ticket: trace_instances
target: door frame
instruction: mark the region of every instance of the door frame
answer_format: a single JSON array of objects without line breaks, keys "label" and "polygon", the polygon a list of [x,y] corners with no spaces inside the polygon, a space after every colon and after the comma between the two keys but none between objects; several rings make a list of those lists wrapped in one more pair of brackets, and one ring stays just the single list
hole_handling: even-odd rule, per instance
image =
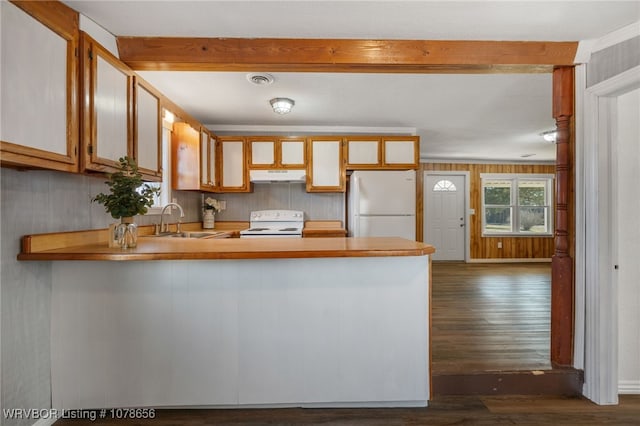
[{"label": "door frame", "polygon": [[586,89],[584,100],[584,148],[581,152],[582,173],[577,175],[578,190],[584,210],[584,216],[579,215],[576,219],[584,232],[576,232],[576,302],[584,300],[584,316],[580,325],[584,333],[584,339],[576,344],[584,344],[584,358],[575,362],[584,362],[585,379],[583,393],[586,397],[599,404],[618,404],[618,305],[617,274],[613,266],[617,263],[616,254],[618,236],[614,229],[618,208],[615,194],[617,97],[640,87],[640,66],[631,69]]},{"label": "door frame", "polygon": [[427,197],[426,188],[427,176],[462,176],[464,179],[463,192],[464,190],[464,215],[465,219],[464,240],[464,261],[469,264],[470,260],[470,217],[472,213],[470,213],[470,193],[469,189],[470,183],[470,171],[426,171],[425,169],[423,176],[422,189],[425,206],[423,206],[423,231],[422,233],[423,241],[427,241],[426,236],[427,226],[426,207]]}]

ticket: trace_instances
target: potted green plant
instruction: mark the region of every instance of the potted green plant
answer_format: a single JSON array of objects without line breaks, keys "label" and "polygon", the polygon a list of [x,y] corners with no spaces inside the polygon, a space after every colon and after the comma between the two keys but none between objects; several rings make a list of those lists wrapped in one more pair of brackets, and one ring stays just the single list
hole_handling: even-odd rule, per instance
[{"label": "potted green plant", "polygon": [[145,214],[154,202],[154,197],[160,193],[160,189],[144,183],[135,160],[127,156],[119,159],[120,170],[109,175],[109,180],[105,181],[111,192],[107,194],[101,193],[92,198],[91,202],[97,202],[105,206],[105,210],[115,219],[120,219],[121,223],[116,229],[116,235],[112,237],[119,242],[120,246],[124,248],[135,247],[137,238],[137,228],[133,222],[133,216]]}]

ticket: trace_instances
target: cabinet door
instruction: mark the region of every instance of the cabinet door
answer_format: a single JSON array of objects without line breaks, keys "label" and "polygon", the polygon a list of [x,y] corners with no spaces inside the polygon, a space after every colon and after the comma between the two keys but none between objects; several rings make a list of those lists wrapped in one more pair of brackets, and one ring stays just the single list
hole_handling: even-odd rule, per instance
[{"label": "cabinet door", "polygon": [[84,33],[82,38],[83,52],[83,91],[84,99],[82,107],[84,120],[83,129],[83,138],[84,159],[82,163],[85,170],[112,172],[117,170],[119,157],[133,156],[131,123],[132,103],[132,71],[109,52]]},{"label": "cabinet door", "polygon": [[280,148],[280,165],[284,168],[291,168],[302,169],[306,167],[306,144],[304,138],[282,138],[279,140]]},{"label": "cabinet door", "polygon": [[220,137],[219,140],[220,153],[219,157],[220,179],[219,192],[250,192],[250,187],[248,177],[248,173],[245,140],[243,137]]},{"label": "cabinet door", "polygon": [[162,181],[162,132],[161,95],[148,83],[135,75],[134,96],[134,155],[141,173],[145,179],[155,181]]},{"label": "cabinet door", "polygon": [[275,138],[261,137],[253,137],[247,138],[247,142],[249,153],[249,167],[253,169],[259,169],[274,168],[276,165],[276,147],[277,143]]},{"label": "cabinet door", "polygon": [[413,168],[417,168],[419,160],[419,137],[415,136],[399,136],[395,137],[382,137],[383,161],[384,168],[396,168],[400,169]]},{"label": "cabinet door", "polygon": [[201,185],[200,178],[200,132],[187,123],[181,122],[177,122],[173,124],[172,141],[172,185],[173,189],[182,190],[199,190]]},{"label": "cabinet door", "polygon": [[345,169],[343,166],[343,145],[342,138],[338,137],[319,137],[308,139],[308,156],[309,160],[307,168],[307,192],[344,192],[345,188]]},{"label": "cabinet door", "polygon": [[205,191],[214,191],[217,189],[217,185],[215,159],[216,158],[215,151],[215,139],[205,128],[201,128],[200,137],[200,175],[201,189]]},{"label": "cabinet door", "polygon": [[0,26],[2,38],[1,60],[2,66],[2,110],[0,126],[0,161],[2,165],[35,167],[72,172],[78,172],[78,127],[79,111],[77,102],[78,94],[78,61],[76,55],[78,40],[77,13],[60,3],[28,2],[9,3],[3,0],[0,4]]},{"label": "cabinet door", "polygon": [[351,170],[366,169],[376,169],[381,168],[381,139],[378,137],[348,137],[345,142],[346,148],[346,168]]}]

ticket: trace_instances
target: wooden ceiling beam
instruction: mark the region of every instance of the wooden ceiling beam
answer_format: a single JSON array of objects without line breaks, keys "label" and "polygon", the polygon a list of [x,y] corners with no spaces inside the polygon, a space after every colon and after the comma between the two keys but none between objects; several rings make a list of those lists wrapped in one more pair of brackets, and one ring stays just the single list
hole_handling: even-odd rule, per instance
[{"label": "wooden ceiling beam", "polygon": [[527,73],[552,72],[554,65],[573,65],[578,42],[500,41],[448,41],[337,39],[278,39],[138,37],[117,37],[117,43],[121,60],[135,70],[206,71],[338,72],[375,73],[379,72],[410,73]]}]

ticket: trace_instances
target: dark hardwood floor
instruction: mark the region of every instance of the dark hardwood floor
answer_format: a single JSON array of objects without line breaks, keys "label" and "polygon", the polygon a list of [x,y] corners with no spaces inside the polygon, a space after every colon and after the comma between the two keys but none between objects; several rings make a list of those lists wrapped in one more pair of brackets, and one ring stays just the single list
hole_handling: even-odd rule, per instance
[{"label": "dark hardwood floor", "polygon": [[550,295],[551,263],[494,264],[472,264],[453,262],[433,262],[432,275],[432,366],[434,374],[453,373],[470,373],[494,371],[515,371],[550,370]]},{"label": "dark hardwood floor", "polygon": [[310,409],[294,408],[284,409],[156,410],[156,418],[145,420],[115,420],[106,418],[93,421],[65,419],[57,421],[54,425],[93,425],[97,426],[116,425],[200,426],[207,425],[350,425],[357,426],[434,425],[579,425],[613,425],[620,426],[640,424],[640,395],[626,395],[620,397],[620,404],[616,406],[598,406],[582,398],[513,396],[507,397],[491,396],[487,397],[463,396],[437,397],[425,408]]}]

